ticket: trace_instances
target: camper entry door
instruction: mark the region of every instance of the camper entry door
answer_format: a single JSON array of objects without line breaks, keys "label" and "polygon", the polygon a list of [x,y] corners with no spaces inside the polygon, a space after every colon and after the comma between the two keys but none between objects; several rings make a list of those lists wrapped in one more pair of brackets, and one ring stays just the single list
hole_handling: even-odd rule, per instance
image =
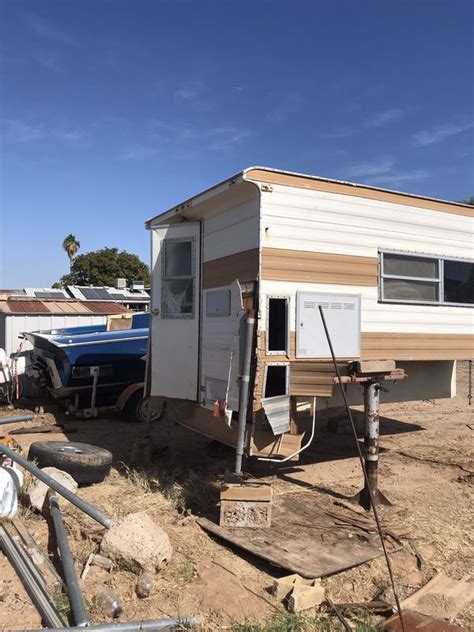
[{"label": "camper entry door", "polygon": [[198,393],[199,315],[200,311],[200,224],[196,222],[184,222],[179,224],[162,225],[153,228],[152,245],[152,257],[151,352],[152,366],[151,395],[177,398],[196,401]]}]

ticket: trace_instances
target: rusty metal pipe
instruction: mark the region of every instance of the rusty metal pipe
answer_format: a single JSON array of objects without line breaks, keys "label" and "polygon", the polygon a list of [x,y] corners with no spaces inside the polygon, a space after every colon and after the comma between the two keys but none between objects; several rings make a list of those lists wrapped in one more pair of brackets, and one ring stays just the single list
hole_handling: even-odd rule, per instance
[{"label": "rusty metal pipe", "polygon": [[[364,439],[365,455],[365,467],[370,486],[377,502],[378,488],[379,443],[379,425],[380,385],[376,382],[369,382],[364,389],[365,434]],[[361,493],[361,502],[363,506],[370,507],[370,498],[366,482]]]}]

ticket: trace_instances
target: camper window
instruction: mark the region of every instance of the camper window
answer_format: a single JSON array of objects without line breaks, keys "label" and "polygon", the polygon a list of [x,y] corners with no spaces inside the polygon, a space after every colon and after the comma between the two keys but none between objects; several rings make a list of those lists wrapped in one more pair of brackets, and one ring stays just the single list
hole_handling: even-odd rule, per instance
[{"label": "camper window", "polygon": [[459,305],[474,304],[474,263],[469,261],[456,260],[412,254],[404,254],[393,252],[380,252],[380,297],[382,301],[409,303],[425,303]]},{"label": "camper window", "polygon": [[265,367],[264,392],[264,398],[274,397],[288,394],[288,377],[289,367],[288,363],[268,363]]},{"label": "camper window", "polygon": [[445,302],[460,304],[474,304],[474,262],[459,261],[451,260],[445,260],[443,267],[443,276],[444,298]]},{"label": "camper window", "polygon": [[288,354],[288,305],[289,299],[286,297],[268,297],[267,302],[267,354]]},{"label": "camper window", "polygon": [[163,244],[162,281],[162,318],[192,318],[194,310],[194,277],[193,252],[194,244],[192,239],[165,239]]}]

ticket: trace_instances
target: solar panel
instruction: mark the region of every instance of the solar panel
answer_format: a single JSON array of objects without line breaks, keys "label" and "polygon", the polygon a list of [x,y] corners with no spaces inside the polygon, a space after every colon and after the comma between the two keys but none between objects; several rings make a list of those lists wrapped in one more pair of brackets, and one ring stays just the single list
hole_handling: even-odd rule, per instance
[{"label": "solar panel", "polygon": [[61,291],[37,291],[34,293],[36,298],[47,299],[61,299],[66,298],[64,293]]},{"label": "solar panel", "polygon": [[81,291],[83,295],[86,299],[95,299],[96,297],[96,290],[92,288],[81,288]]},{"label": "solar panel", "polygon": [[104,288],[81,288],[81,291],[85,298],[89,300],[111,300],[111,296],[108,291]]},{"label": "solar panel", "polygon": [[103,288],[97,288],[96,290],[98,299],[103,300],[107,300],[111,298],[111,296],[108,290]]}]

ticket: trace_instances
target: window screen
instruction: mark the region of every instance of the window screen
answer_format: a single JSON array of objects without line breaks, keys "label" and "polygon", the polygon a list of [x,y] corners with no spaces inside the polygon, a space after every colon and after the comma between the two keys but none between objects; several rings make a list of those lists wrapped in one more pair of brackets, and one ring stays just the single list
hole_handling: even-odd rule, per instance
[{"label": "window screen", "polygon": [[194,244],[192,239],[180,240],[171,240],[164,240],[162,254],[163,258],[162,273],[162,317],[193,317],[194,311],[194,267],[193,262]]},{"label": "window screen", "polygon": [[474,303],[474,263],[472,262],[430,257],[420,255],[383,252],[380,255],[380,297],[382,301],[463,305]]}]

